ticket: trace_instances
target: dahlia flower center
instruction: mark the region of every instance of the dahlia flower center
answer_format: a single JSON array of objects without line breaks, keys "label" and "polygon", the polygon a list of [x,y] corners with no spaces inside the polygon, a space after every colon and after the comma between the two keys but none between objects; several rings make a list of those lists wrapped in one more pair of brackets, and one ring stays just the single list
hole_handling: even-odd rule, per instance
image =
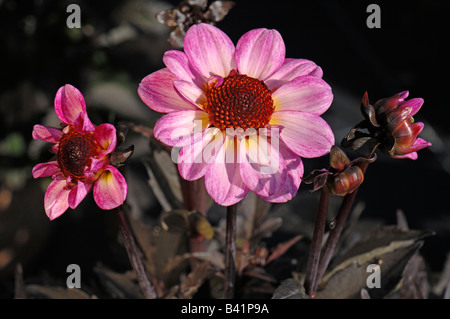
[{"label": "dahlia flower center", "polygon": [[264,82],[246,75],[240,74],[233,70],[227,77],[223,78],[223,82],[219,85],[211,85],[206,92],[207,102],[205,109],[208,113],[212,125],[222,130],[229,128],[241,128],[245,130],[249,128],[260,129],[268,124],[274,109],[273,101],[270,90],[267,87]]},{"label": "dahlia flower center", "polygon": [[95,155],[96,149],[96,144],[92,133],[82,134],[71,128],[68,133],[63,134],[59,144],[58,155],[58,162],[61,170],[66,177],[71,177],[72,181],[84,181],[84,169],[91,164],[91,158]]}]

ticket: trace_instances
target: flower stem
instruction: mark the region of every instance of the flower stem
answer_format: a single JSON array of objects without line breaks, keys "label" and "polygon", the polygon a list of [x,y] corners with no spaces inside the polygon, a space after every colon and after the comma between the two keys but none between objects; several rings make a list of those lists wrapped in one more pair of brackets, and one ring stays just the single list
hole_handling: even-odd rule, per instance
[{"label": "flower stem", "polygon": [[[200,212],[204,216],[206,216],[207,205],[206,200],[206,190],[204,180],[203,178],[193,181],[188,181],[179,176],[180,184],[183,196],[184,208],[190,211],[194,210]],[[190,249],[191,253],[200,252],[206,252],[206,242],[204,236],[195,233],[191,234],[189,239],[190,245]],[[191,267],[194,268],[200,263],[192,257],[191,262]]]},{"label": "flower stem", "polygon": [[206,198],[206,190],[205,186],[204,177],[194,181],[190,181],[184,180],[180,175],[179,177],[180,183],[183,196],[184,205],[185,209],[190,210],[195,210],[199,212],[205,216],[207,207]]},{"label": "flower stem", "polygon": [[[330,232],[327,240],[322,250],[319,263],[318,270],[316,278],[314,282],[313,291],[315,291],[323,276],[330,262],[340,238],[343,229],[352,207],[358,191],[359,187],[351,193],[346,195],[342,202],[335,220],[336,220],[335,226]],[[362,160],[359,165],[364,175],[369,163]]]},{"label": "flower stem", "polygon": [[227,207],[226,228],[225,258],[225,270],[224,274],[225,278],[224,283],[224,299],[231,299],[234,297],[235,277],[235,269],[236,247],[236,206],[235,204]]},{"label": "flower stem", "polygon": [[121,206],[116,209],[116,215],[118,219],[119,227],[121,231],[126,249],[131,263],[133,268],[137,275],[138,281],[143,294],[147,299],[153,299],[157,298],[155,289],[149,279],[144,265],[142,259],[142,254],[139,250],[136,244],[132,233],[129,224],[127,217],[124,211],[123,206]]},{"label": "flower stem", "polygon": [[315,280],[316,280],[321,250],[326,222],[328,208],[329,204],[330,194],[322,189],[319,202],[314,230],[312,240],[310,252],[308,260],[304,284],[306,292],[309,296],[313,297],[315,284]]}]

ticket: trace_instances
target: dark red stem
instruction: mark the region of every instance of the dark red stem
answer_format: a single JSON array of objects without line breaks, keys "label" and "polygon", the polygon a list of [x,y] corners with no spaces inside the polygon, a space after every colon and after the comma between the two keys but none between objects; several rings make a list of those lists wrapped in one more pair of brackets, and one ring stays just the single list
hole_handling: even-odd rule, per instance
[{"label": "dark red stem", "polygon": [[317,275],[319,261],[326,223],[328,207],[329,205],[330,194],[322,189],[320,197],[319,203],[313,235],[311,245],[307,266],[304,285],[307,294],[312,297],[314,292],[315,282]]},{"label": "dark red stem", "polygon": [[[327,240],[322,250],[318,268],[317,274],[313,288],[313,291],[316,291],[317,287],[321,280],[332,258],[346,222],[352,207],[358,191],[359,187],[351,193],[345,196],[342,202],[335,220],[336,221],[335,226],[330,232]],[[364,175],[369,164],[369,163],[365,161],[361,161],[359,165]]]},{"label": "dark red stem", "polygon": [[236,205],[227,206],[226,227],[225,257],[224,288],[224,299],[231,299],[234,297],[235,279],[235,269],[236,247]]},{"label": "dark red stem", "polygon": [[145,298],[150,299],[155,299],[157,296],[154,287],[150,281],[147,274],[146,269],[143,263],[141,250],[139,250],[137,246],[130,228],[129,223],[122,206],[121,206],[116,209],[117,213],[116,214],[118,219],[119,227],[121,231],[126,250],[128,254],[131,264],[133,268],[136,273],[138,279],[139,285]]}]

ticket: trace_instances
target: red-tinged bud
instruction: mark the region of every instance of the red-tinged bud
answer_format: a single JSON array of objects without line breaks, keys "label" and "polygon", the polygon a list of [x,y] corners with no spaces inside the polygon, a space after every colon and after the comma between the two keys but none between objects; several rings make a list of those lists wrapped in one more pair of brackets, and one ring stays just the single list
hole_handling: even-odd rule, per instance
[{"label": "red-tinged bud", "polygon": [[346,154],[337,146],[333,146],[330,151],[330,168],[328,169],[315,170],[312,172],[303,180],[306,184],[313,183],[314,186],[313,191],[322,188],[329,193],[338,196],[344,196],[351,193],[357,189],[364,180],[364,173],[358,165],[361,161],[372,162],[376,159],[376,156],[369,159],[360,157],[352,161],[350,161]]},{"label": "red-tinged bud", "polygon": [[339,196],[344,196],[351,193],[355,190],[360,186],[364,179],[364,175],[360,167],[356,166],[352,166],[345,169],[343,172],[332,175],[329,176],[324,188],[328,192],[334,195]]},{"label": "red-tinged bud", "polygon": [[[379,100],[372,107],[369,103],[367,92],[363,95],[361,107],[365,120],[355,126],[343,140],[342,145],[353,149],[371,154],[378,148],[383,152],[395,158],[405,158],[416,159],[418,150],[431,146],[431,143],[418,138],[419,133],[423,130],[423,123],[414,123],[413,117],[420,109],[423,103],[423,99],[416,98],[404,101],[410,92],[404,91],[393,96]],[[367,133],[361,131],[361,129],[367,131]]]}]

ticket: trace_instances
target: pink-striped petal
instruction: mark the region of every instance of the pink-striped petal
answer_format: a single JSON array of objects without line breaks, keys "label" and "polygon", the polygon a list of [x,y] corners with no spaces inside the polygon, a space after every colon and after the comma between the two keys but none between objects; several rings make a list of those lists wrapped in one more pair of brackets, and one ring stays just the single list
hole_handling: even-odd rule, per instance
[{"label": "pink-striped petal", "polygon": [[411,147],[417,148],[415,150],[417,151],[424,148],[432,146],[432,143],[428,142],[421,138],[417,138]]},{"label": "pink-striped petal", "polygon": [[73,209],[75,209],[78,205],[86,196],[89,192],[92,186],[92,184],[88,184],[80,181],[78,181],[77,185],[76,185],[70,190],[68,198],[69,207]]},{"label": "pink-striped petal", "polygon": [[310,158],[319,157],[328,153],[332,145],[334,145],[334,136],[332,131],[328,124],[320,117],[312,113],[297,111],[283,111],[279,112],[274,112],[271,119],[270,124],[284,126],[280,134],[281,139],[285,142],[289,149],[301,157]]},{"label": "pink-striped petal", "polygon": [[235,59],[239,73],[262,80],[267,79],[283,65],[285,58],[285,46],[282,38],[279,32],[275,30],[270,30],[261,28],[252,30],[244,34],[239,40],[236,47]]},{"label": "pink-striped petal", "polygon": [[223,143],[219,142],[223,140],[221,130],[216,128],[208,128],[203,134],[202,139],[184,146],[179,152],[177,160],[179,173],[183,179],[191,181],[196,180],[204,176],[209,166],[215,159],[216,150],[219,150]]},{"label": "pink-striped petal", "polygon": [[110,165],[105,166],[105,170],[97,181],[94,185],[93,192],[94,199],[98,206],[102,209],[106,210],[110,210],[115,208],[123,204],[126,198],[127,194],[127,184],[125,179],[121,173],[114,167]]},{"label": "pink-striped petal", "polygon": [[279,203],[286,202],[290,200],[295,197],[298,191],[304,172],[304,167],[301,158],[290,150],[284,143],[285,142],[280,141],[280,155],[284,158],[285,164],[285,168],[287,172],[287,176],[285,181],[282,186],[277,193],[269,197],[263,198],[264,200],[275,203]]},{"label": "pink-striped petal", "polygon": [[48,187],[44,197],[44,203],[45,211],[49,219],[52,220],[60,216],[69,208],[68,199],[69,194],[70,190],[66,186],[66,180],[53,180]]},{"label": "pink-striped petal", "polygon": [[223,146],[219,151],[215,160],[209,167],[205,174],[205,186],[208,193],[214,200],[217,204],[224,206],[230,206],[242,200],[249,191],[241,177],[240,172],[239,165],[237,162],[235,151],[235,146],[232,138],[226,138]]},{"label": "pink-striped petal", "polygon": [[200,87],[193,83],[184,81],[176,80],[173,84],[177,92],[187,101],[193,104],[194,105],[201,105],[205,104],[206,100],[206,97],[203,91]]},{"label": "pink-striped petal", "polygon": [[57,128],[42,126],[44,125],[34,125],[32,135],[33,139],[40,140],[51,143],[58,143],[63,134],[62,130]]},{"label": "pink-striped petal", "polygon": [[278,150],[278,140],[272,135],[271,142],[277,141],[275,145],[271,143],[262,135],[256,135],[240,141],[241,158],[240,169],[241,176],[246,186],[253,192],[262,198],[265,198],[277,195],[279,191],[283,186],[286,180],[287,172],[285,168],[285,162]]},{"label": "pink-striped petal", "polygon": [[196,107],[182,99],[174,88],[172,83],[178,78],[166,68],[152,73],[144,78],[139,85],[138,93],[143,102],[153,110],[162,113],[168,113],[181,110],[195,109]]},{"label": "pink-striped petal", "polygon": [[207,79],[212,76],[215,75],[226,77],[231,70],[235,68],[234,56],[235,48],[233,43],[225,33],[216,27],[208,24],[199,24],[191,26],[186,33],[184,40],[184,50],[188,58],[190,64],[194,69],[197,72]]},{"label": "pink-striped petal", "polygon": [[45,177],[52,176],[60,172],[60,168],[57,161],[50,161],[52,162],[41,163],[34,166],[32,170],[32,174],[34,178]]},{"label": "pink-striped petal", "polygon": [[421,98],[413,98],[402,103],[401,108],[407,107],[411,107],[412,108],[411,112],[409,116],[413,116],[419,111],[422,106],[424,102],[425,101]]},{"label": "pink-striped petal", "polygon": [[94,139],[103,149],[105,151],[98,155],[99,158],[111,153],[115,150],[117,144],[117,140],[116,129],[112,124],[104,123],[106,124],[102,124],[95,128],[94,135]]},{"label": "pink-striped petal", "polygon": [[196,134],[200,139],[204,129],[208,123],[209,117],[206,112],[197,110],[187,110],[183,111],[174,112],[167,114],[160,119],[159,119],[154,128],[154,135],[157,139],[170,146],[177,146],[182,147],[192,142],[191,135]]},{"label": "pink-striped petal", "polygon": [[[404,158],[417,159],[417,154],[413,154],[422,149],[428,147],[432,146],[432,144],[431,143],[426,141],[421,138],[417,138],[411,146],[405,147],[400,143],[399,144],[395,151],[395,152],[399,154],[393,157],[400,158]],[[423,124],[419,122],[419,123],[423,125]]]},{"label": "pink-striped petal", "polygon": [[319,78],[312,76],[303,76],[286,83],[277,89],[272,95],[275,107],[275,111],[302,111],[320,115],[324,113],[331,105],[333,98],[331,87],[326,82]]},{"label": "pink-striped petal", "polygon": [[85,113],[79,113],[75,118],[73,122],[73,125],[76,131],[83,134],[89,133],[94,131],[95,127],[89,119],[87,114]]},{"label": "pink-striped petal", "polygon": [[84,98],[80,91],[76,88],[69,84],[67,84],[58,90],[54,101],[56,113],[60,120],[69,125],[73,125],[75,119],[79,113],[86,113],[86,106]]},{"label": "pink-striped petal", "polygon": [[323,74],[322,69],[313,62],[309,60],[305,59],[295,59],[287,58],[281,67],[264,82],[268,86],[269,90],[273,91],[285,83],[290,81],[298,77],[303,76],[313,76],[318,78],[322,78]]},{"label": "pink-striped petal", "polygon": [[163,59],[164,63],[173,75],[179,80],[190,82],[198,86],[198,87],[202,87],[206,81],[206,79],[193,69],[189,62],[187,57],[185,53],[180,51],[174,50],[170,50],[165,53]]}]

